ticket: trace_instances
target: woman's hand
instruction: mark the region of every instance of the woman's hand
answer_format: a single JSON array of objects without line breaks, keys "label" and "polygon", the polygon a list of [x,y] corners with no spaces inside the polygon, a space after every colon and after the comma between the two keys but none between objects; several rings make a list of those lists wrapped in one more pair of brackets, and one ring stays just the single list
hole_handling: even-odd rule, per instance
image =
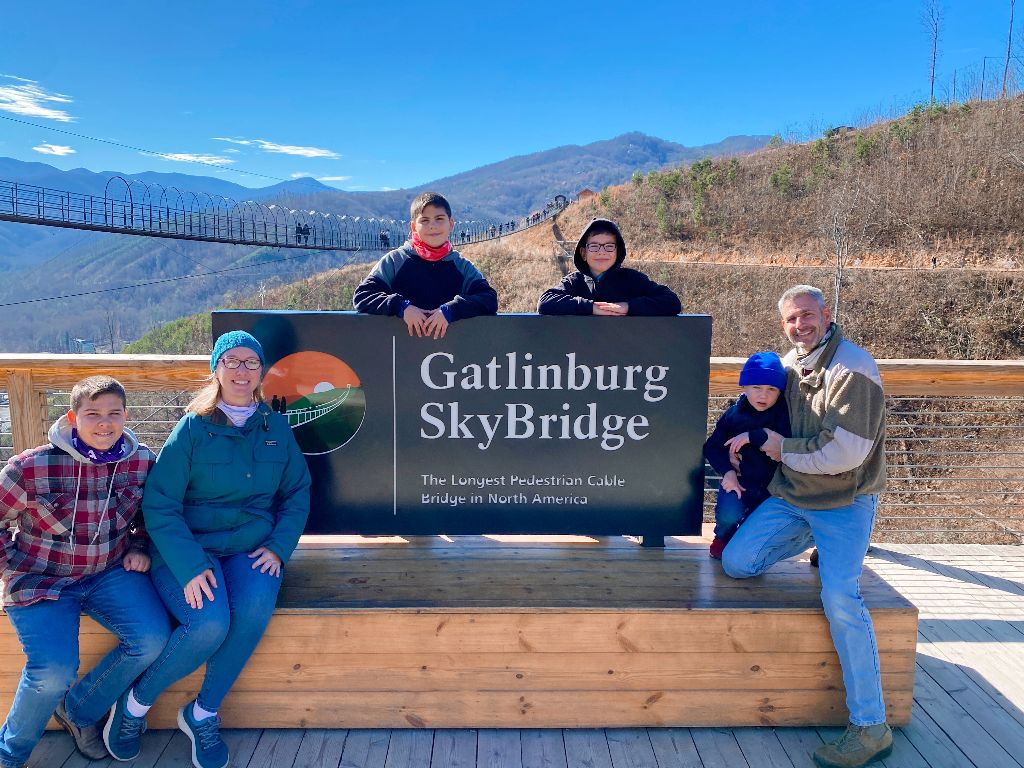
[{"label": "woman's hand", "polygon": [[185,599],[189,606],[196,610],[201,610],[203,607],[203,594],[211,603],[214,599],[213,590],[217,588],[217,584],[212,569],[206,569],[187,583],[183,590]]},{"label": "woman's hand", "polygon": [[273,576],[280,577],[281,569],[283,564],[281,558],[271,550],[265,547],[261,547],[249,554],[249,558],[256,558],[251,567],[254,569],[260,568],[261,573],[268,573]]}]

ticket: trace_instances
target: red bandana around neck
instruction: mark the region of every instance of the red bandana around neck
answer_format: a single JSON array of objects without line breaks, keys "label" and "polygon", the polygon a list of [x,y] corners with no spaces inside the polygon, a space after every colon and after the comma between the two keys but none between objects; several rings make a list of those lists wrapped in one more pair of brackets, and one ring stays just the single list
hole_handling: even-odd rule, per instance
[{"label": "red bandana around neck", "polygon": [[424,242],[415,231],[411,232],[410,242],[413,248],[420,257],[427,261],[432,262],[438,261],[442,259],[452,251],[452,246],[450,240],[446,240],[440,247],[433,247]]}]

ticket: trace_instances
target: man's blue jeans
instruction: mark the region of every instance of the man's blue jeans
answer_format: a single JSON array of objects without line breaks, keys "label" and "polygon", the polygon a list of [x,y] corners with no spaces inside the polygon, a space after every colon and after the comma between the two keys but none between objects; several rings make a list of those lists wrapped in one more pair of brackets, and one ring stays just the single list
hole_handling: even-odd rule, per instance
[{"label": "man's blue jeans", "polygon": [[821,597],[831,634],[841,665],[850,720],[854,725],[867,726],[886,722],[876,641],[871,619],[860,594],[859,582],[877,507],[877,495],[856,496],[851,506],[821,510],[802,508],[776,497],[769,498],[750,514],[723,552],[722,563],[725,573],[734,578],[746,578],[760,575],[775,563],[804,551],[813,542],[818,547],[821,584]]},{"label": "man's blue jeans", "polygon": [[259,642],[272,615],[282,579],[252,568],[254,560],[244,553],[219,558],[214,557],[214,574],[217,585],[212,602],[204,597],[202,609],[195,610],[184,599],[183,588],[165,565],[155,568],[151,575],[158,592],[172,615],[180,624],[173,633],[163,653],[134,687],[135,699],[150,706],[166,688],[206,663],[204,680],[197,699],[201,708],[216,712]]},{"label": "man's blue jeans", "polygon": [[[63,589],[58,600],[45,600],[26,606],[8,606],[7,613],[28,658],[10,712],[0,732],[0,766],[25,763],[44,732],[45,726],[66,692],[66,710],[71,720],[82,727],[98,722],[115,702],[162,652],[170,634],[170,619],[147,574],[126,571],[118,564]],[[118,637],[120,643],[75,685],[79,662],[79,630],[83,611]]]}]

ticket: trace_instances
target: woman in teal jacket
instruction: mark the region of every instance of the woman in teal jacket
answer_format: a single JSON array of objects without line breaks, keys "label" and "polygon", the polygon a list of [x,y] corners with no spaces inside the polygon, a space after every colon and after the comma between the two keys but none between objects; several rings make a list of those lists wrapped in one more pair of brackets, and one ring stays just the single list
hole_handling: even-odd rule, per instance
[{"label": "woman in teal jacket", "polygon": [[192,741],[192,760],[196,768],[224,768],[229,762],[228,749],[220,737],[217,710],[261,638],[272,613],[278,593],[283,565],[296,547],[308,516],[310,478],[306,462],[283,415],[272,412],[263,400],[260,386],[266,362],[259,342],[247,332],[233,331],[218,338],[211,359],[211,381],[192,401],[165,444],[147,480],[142,505],[146,527],[154,545],[152,579],[172,615],[180,622],[161,656],[114,707],[107,728],[115,733],[138,733],[145,728],[145,713],[162,691],[206,662],[205,678],[197,697],[178,713],[178,725]]}]

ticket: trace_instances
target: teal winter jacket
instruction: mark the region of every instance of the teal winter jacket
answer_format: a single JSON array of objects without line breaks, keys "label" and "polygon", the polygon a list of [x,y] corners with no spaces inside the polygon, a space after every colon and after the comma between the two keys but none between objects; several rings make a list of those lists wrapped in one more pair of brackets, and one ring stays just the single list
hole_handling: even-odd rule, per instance
[{"label": "teal winter jacket", "polygon": [[146,481],[142,506],[146,529],[152,541],[153,566],[165,563],[182,586],[213,565],[212,556],[226,556],[267,547],[286,563],[296,546],[308,517],[310,477],[306,461],[284,416],[273,412],[263,403],[241,428],[235,428],[219,410],[209,417],[188,413],[173,429]]}]

